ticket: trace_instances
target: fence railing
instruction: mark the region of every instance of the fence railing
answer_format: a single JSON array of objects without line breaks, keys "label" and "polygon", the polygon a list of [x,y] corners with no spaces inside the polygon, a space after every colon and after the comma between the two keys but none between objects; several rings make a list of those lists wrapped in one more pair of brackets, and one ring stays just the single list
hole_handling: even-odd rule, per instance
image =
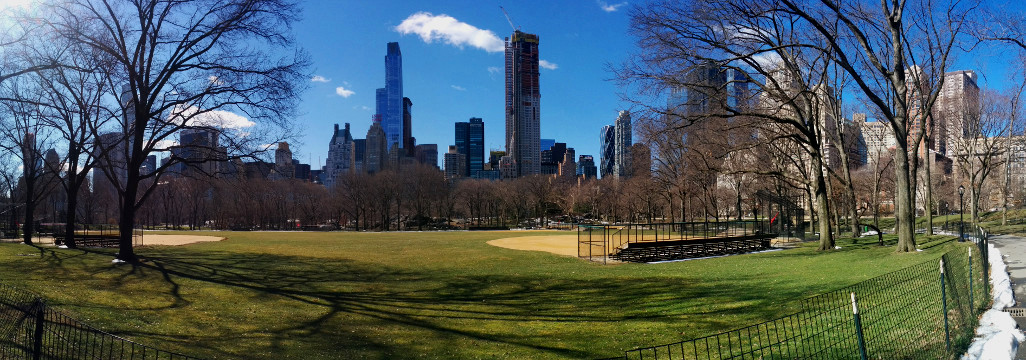
[{"label": "fence railing", "polygon": [[0,283],[0,359],[131,359],[150,360],[197,359],[188,356],[156,349],[99,330],[82,323],[48,306],[44,300],[27,292]]},{"label": "fence railing", "polygon": [[964,351],[972,340],[979,314],[989,305],[986,259],[986,233],[978,233],[977,246],[948,251],[938,260],[932,260],[867,280],[854,285],[802,300],[800,312],[766,322],[700,338],[626,351],[624,356],[610,359],[928,359],[954,358]]}]

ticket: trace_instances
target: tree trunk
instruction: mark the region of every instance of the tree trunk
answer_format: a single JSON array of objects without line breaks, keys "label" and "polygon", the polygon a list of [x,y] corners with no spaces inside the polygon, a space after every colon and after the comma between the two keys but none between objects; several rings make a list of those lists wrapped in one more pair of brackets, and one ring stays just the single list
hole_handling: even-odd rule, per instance
[{"label": "tree trunk", "polygon": [[812,159],[814,168],[815,184],[814,190],[815,194],[817,216],[819,219],[820,240],[819,249],[821,251],[835,249],[835,244],[830,224],[829,203],[826,181],[822,165],[822,158],[813,153]]},{"label": "tree trunk", "polygon": [[[69,185],[67,193],[67,201],[66,205],[67,209],[65,217],[65,238],[64,243],[67,247],[72,249],[77,248],[75,237],[76,210],[79,190],[81,186],[76,180],[75,182]],[[76,175],[72,175],[73,177],[77,177]],[[69,179],[69,181],[75,181],[70,179]]]},{"label": "tree trunk", "polygon": [[26,175],[25,178],[25,202],[24,211],[23,234],[23,241],[25,244],[32,245],[32,237],[34,230],[34,223],[35,221],[34,216],[35,206],[36,206],[34,197],[35,187],[35,179],[30,179],[30,176]]},{"label": "tree trunk", "polygon": [[[914,229],[915,224],[914,209],[914,198],[909,169],[908,155],[907,148],[899,146],[894,155],[895,177],[895,208],[896,230],[898,237],[897,252],[912,252],[916,251],[916,243]],[[903,141],[899,139],[899,143]]]},{"label": "tree trunk", "polygon": [[[925,171],[925,214],[927,218],[926,235],[933,236],[933,217],[934,211],[933,207],[932,180],[932,167],[931,165],[933,157],[927,148],[926,154],[927,158],[924,163]],[[929,143],[928,139],[927,143]]]}]

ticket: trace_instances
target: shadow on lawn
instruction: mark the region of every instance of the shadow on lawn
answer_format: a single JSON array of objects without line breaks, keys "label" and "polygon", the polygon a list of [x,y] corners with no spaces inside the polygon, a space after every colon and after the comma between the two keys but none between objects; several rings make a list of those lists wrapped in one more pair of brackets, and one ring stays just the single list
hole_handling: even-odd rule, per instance
[{"label": "shadow on lawn", "polygon": [[[404,358],[415,357],[460,358],[481,356],[558,357],[582,358],[604,356],[638,346],[650,345],[652,336],[670,336],[659,340],[674,341],[706,334],[662,334],[669,329],[693,331],[724,330],[777,317],[787,311],[778,306],[820,290],[737,276],[713,280],[684,276],[623,276],[614,271],[588,270],[586,275],[554,274],[544,276],[484,273],[469,271],[424,271],[400,269],[346,259],[329,259],[254,253],[151,248],[141,252],[144,261],[119,274],[118,282],[155,271],[169,286],[167,293],[175,299],[168,309],[191,306],[190,296],[211,296],[211,292],[189,284],[198,281],[227,287],[231,292],[250,291],[253,297],[296,310],[287,318],[276,317],[282,309],[262,309],[249,315],[245,324],[208,324],[210,330],[184,329],[189,335],[133,330],[118,333],[125,336],[161,339],[167,344],[177,344],[183,352],[199,355],[227,354],[246,358],[278,358],[320,356],[328,358]],[[637,330],[652,331],[652,322],[670,326],[654,328],[660,333],[643,337],[625,333]],[[225,321],[247,317],[241,309],[224,309]],[[82,256],[68,251],[42,257],[59,265],[61,257]],[[610,329],[601,339],[591,327]],[[108,250],[89,251],[113,256]],[[482,349],[463,349],[472,343]]]}]

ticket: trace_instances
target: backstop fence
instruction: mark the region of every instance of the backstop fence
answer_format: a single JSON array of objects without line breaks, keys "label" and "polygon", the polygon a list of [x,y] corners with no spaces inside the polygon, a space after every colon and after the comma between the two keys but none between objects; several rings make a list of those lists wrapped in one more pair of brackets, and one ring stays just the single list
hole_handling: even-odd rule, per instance
[{"label": "backstop fence", "polygon": [[980,228],[970,237],[977,245],[950,251],[942,255],[941,259],[928,261],[827,293],[802,300],[800,312],[766,322],[700,338],[626,351],[624,355],[612,359],[954,359],[965,351],[972,340],[979,314],[990,305],[986,258],[987,236]]},{"label": "backstop fence", "polygon": [[84,324],[50,307],[39,297],[0,283],[0,359],[126,359],[153,360],[196,359],[188,356],[156,349],[107,333]]}]

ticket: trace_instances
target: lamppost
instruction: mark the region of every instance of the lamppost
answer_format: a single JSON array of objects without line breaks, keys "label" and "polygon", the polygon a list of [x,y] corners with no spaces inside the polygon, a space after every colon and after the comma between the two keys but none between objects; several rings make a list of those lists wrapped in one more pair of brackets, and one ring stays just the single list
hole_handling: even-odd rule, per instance
[{"label": "lamppost", "polygon": [[960,233],[959,242],[964,242],[964,222],[963,218],[964,206],[964,196],[965,190],[964,186],[959,185],[958,192],[960,199]]}]

